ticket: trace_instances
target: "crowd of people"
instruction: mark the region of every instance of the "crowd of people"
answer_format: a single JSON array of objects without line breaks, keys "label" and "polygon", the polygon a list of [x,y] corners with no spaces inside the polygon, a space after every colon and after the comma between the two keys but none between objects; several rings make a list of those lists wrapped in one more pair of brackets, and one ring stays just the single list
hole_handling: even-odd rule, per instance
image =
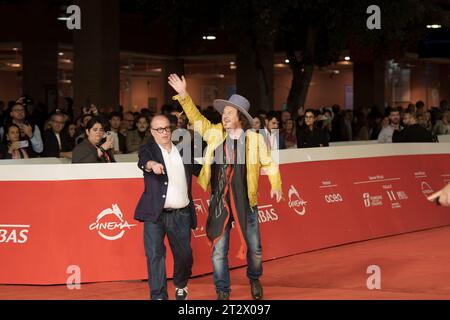
[{"label": "crowd of people", "polygon": [[[155,114],[145,107],[139,112],[124,112],[122,107],[112,108],[99,108],[92,104],[83,108],[80,116],[74,118],[73,101],[67,97],[59,108],[48,112],[43,104],[34,104],[32,98],[25,96],[6,104],[0,100],[0,159],[24,159],[38,157],[59,157],[71,159],[75,163],[86,161],[103,162],[113,162],[116,154],[138,153],[139,147],[151,141],[150,123]],[[353,110],[343,109],[338,105],[316,109],[300,109],[294,116],[288,111],[269,111],[259,110],[253,116],[252,127],[263,136],[267,145],[272,149],[281,149],[327,147],[330,142],[376,140],[380,143],[403,142],[436,142],[439,135],[450,134],[448,101],[442,101],[439,107],[427,108],[421,100],[414,104],[410,104],[407,108],[397,107],[388,107],[383,114],[377,107]],[[163,105],[160,113],[168,116],[173,129],[180,128],[191,129],[179,105]],[[197,106],[204,116],[213,123],[220,123],[220,116],[211,105],[205,109]],[[92,151],[91,157],[83,157],[72,153]],[[90,141],[91,145],[86,144],[85,140]]]}]

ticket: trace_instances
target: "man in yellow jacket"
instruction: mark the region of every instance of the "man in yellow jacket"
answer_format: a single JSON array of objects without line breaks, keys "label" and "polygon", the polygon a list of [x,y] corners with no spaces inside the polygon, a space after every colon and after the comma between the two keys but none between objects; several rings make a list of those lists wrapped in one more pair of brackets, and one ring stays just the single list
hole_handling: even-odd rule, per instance
[{"label": "man in yellow jacket", "polygon": [[179,101],[190,123],[194,125],[194,130],[198,132],[207,143],[203,167],[198,178],[199,185],[206,191],[212,191],[206,228],[207,237],[212,245],[212,260],[217,297],[220,300],[228,300],[230,295],[230,280],[228,264],[229,235],[231,228],[231,221],[235,222],[241,243],[238,255],[241,259],[247,258],[247,275],[250,281],[252,295],[255,300],[263,299],[263,289],[259,279],[262,274],[262,253],[260,237],[257,205],[258,193],[258,181],[261,168],[267,173],[271,186],[271,198],[276,197],[277,203],[283,198],[279,168],[273,159],[261,135],[251,130],[252,117],[248,113],[250,106],[248,100],[239,95],[234,95],[228,100],[214,100],[214,106],[217,111],[222,114],[222,123],[214,125],[201,114],[186,91],[186,81],[184,77],[180,78],[173,73],[169,78],[169,83],[178,94],[174,99]]}]

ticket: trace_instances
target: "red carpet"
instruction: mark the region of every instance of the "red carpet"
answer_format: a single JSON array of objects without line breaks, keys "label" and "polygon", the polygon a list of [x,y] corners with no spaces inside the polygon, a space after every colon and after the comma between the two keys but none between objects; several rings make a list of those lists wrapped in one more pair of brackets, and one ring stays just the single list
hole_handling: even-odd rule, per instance
[{"label": "red carpet", "polygon": [[[450,299],[450,226],[441,228],[412,233],[331,248],[266,262],[264,264],[264,274],[261,280],[265,290],[265,299],[297,300],[318,299]],[[127,282],[81,284],[81,290],[69,290],[64,286],[20,286],[0,285],[0,299],[148,299],[148,290],[146,281]],[[211,275],[191,279],[189,286],[189,299],[216,299]],[[245,268],[239,268],[231,271],[232,290],[231,299],[251,299]],[[369,290],[365,284],[369,276],[366,272],[369,265],[378,265],[381,269],[381,290]],[[169,293],[173,299],[173,283],[169,281]]]}]

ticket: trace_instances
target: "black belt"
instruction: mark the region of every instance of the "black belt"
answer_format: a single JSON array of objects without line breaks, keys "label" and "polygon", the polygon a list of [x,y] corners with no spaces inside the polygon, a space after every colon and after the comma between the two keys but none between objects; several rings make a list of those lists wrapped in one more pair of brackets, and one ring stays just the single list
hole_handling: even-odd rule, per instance
[{"label": "black belt", "polygon": [[178,209],[165,208],[161,211],[164,213],[168,213],[170,214],[179,212],[187,209],[188,207],[187,205],[186,207]]}]

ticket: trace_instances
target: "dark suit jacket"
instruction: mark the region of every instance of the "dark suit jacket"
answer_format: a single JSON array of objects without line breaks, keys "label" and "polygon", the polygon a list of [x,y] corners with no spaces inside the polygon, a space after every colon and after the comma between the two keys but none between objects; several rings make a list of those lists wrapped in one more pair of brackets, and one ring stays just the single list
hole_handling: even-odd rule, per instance
[{"label": "dark suit jacket", "polygon": [[307,148],[320,147],[320,145],[327,146],[329,145],[328,139],[326,135],[325,131],[320,128],[316,127],[313,128],[313,131],[309,130],[310,129],[306,127],[302,127],[296,131],[297,139],[297,148]]},{"label": "dark suit jacket", "polygon": [[63,132],[60,133],[61,145],[61,150],[59,147],[58,141],[56,136],[54,132],[51,130],[46,130],[43,136],[44,150],[42,154],[42,157],[54,157],[59,158],[60,154],[60,152],[68,152],[72,151],[67,140],[67,138]]},{"label": "dark suit jacket", "polygon": [[[83,141],[74,148],[72,156],[72,163],[103,163],[107,162],[102,158],[98,158],[97,150],[88,139],[84,139]],[[112,162],[116,162],[113,154],[111,149],[107,151],[108,155]]]},{"label": "dark suit jacket", "polygon": [[[150,173],[145,170],[145,166],[148,161],[154,161],[159,163],[165,165],[164,159],[160,148],[156,142],[152,141],[140,147],[138,157],[138,167],[143,171],[145,188],[143,193],[136,207],[134,219],[141,221],[145,221],[156,222],[164,207],[168,186],[168,178],[167,174],[163,175],[157,175],[152,172]],[[188,189],[188,196],[190,201],[189,208],[191,215],[191,228],[194,229],[197,227],[197,219],[192,196],[192,175],[198,175],[202,166],[194,165],[193,152],[192,145],[185,149],[186,144],[181,143],[176,146],[179,151],[183,159],[186,178]],[[190,153],[183,156],[183,151]]]},{"label": "dark suit jacket", "polygon": [[401,131],[395,130],[392,139],[394,143],[399,142],[399,143],[404,142],[402,143],[411,142],[434,142],[433,136],[429,131],[418,124],[414,124],[406,127]]}]

